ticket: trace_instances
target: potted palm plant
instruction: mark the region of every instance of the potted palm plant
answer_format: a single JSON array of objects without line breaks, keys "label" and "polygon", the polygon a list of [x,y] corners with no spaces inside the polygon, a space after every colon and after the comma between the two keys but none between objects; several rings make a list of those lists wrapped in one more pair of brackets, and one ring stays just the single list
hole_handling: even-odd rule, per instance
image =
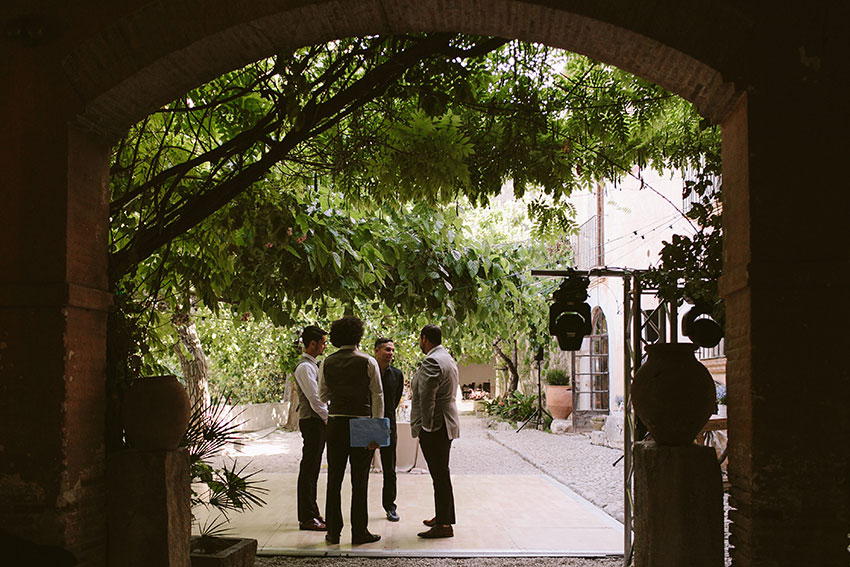
[{"label": "potted palm plant", "polygon": [[573,407],[573,401],[571,379],[570,375],[562,369],[554,368],[548,370],[546,376],[547,387],[546,388],[546,398],[547,408],[554,419],[566,419],[571,414]]},{"label": "potted palm plant", "polygon": [[193,410],[186,433],[180,445],[188,448],[192,481],[192,509],[200,507],[217,510],[217,515],[198,525],[199,535],[192,537],[190,543],[190,558],[192,567],[251,567],[254,563],[258,544],[257,539],[230,537],[228,527],[229,513],[250,510],[265,503],[261,496],[268,492],[256,477],[260,471],[246,472],[247,465],[239,466],[234,459],[230,464],[215,466],[212,462],[229,444],[240,440],[238,415],[229,414],[226,397],[215,397],[208,406],[198,403]]}]

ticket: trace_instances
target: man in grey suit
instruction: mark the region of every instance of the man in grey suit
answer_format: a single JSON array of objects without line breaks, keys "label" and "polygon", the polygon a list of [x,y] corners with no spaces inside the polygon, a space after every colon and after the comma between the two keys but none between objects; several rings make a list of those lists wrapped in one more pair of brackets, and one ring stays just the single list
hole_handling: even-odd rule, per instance
[{"label": "man in grey suit", "polygon": [[419,443],[427,463],[434,487],[435,517],[422,522],[431,529],[417,534],[423,538],[436,538],[453,537],[453,525],[455,521],[455,508],[449,466],[449,459],[452,440],[459,437],[459,416],[455,400],[458,384],[458,370],[454,359],[442,345],[441,329],[435,325],[426,325],[420,333],[419,346],[426,357],[411,378],[411,435],[419,438]]}]

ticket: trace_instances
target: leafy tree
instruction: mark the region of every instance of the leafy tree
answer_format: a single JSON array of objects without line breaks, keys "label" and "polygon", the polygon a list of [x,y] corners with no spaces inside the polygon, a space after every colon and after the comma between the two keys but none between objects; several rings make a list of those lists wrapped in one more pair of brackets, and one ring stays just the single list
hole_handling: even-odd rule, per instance
[{"label": "leafy tree", "polygon": [[696,222],[697,231],[691,236],[673,235],[670,242],[664,240],[660,255],[660,264],[649,269],[644,276],[644,285],[657,290],[657,296],[680,306],[684,300],[694,305],[706,306],[711,315],[722,329],[725,325],[725,307],[719,295],[718,281],[722,271],[722,241],[720,195],[721,190],[707,174],[704,169],[700,176],[686,184],[685,193],[698,196],[686,216]]},{"label": "leafy tree", "polygon": [[[550,68],[538,49],[520,44],[499,52],[506,40],[435,34],[420,36],[355,38],[314,46],[268,60],[228,74],[196,90],[136,126],[116,148],[113,170],[113,246],[111,274],[115,282],[156,251],[204,220],[272,172],[285,189],[303,190],[321,177],[351,200],[361,203],[376,200],[416,200],[427,203],[446,202],[463,193],[476,201],[498,193],[504,180],[511,176],[522,186],[529,182],[562,187],[557,170],[562,163],[560,147],[548,138],[555,107],[546,108],[535,87]],[[510,58],[514,69],[502,69],[496,83],[491,75]],[[483,57],[492,51],[494,60]]]},{"label": "leafy tree", "polygon": [[519,42],[442,34],[352,38],[304,48],[233,71],[196,89],[134,126],[114,149],[110,273],[120,309],[111,327],[147,328],[147,337],[132,330],[112,332],[124,342],[111,346],[112,361],[130,361],[131,373],[143,371],[148,354],[166,349],[173,318],[191,314],[194,305],[255,316],[287,328],[349,310],[405,321],[409,330],[426,320],[440,320],[447,329],[475,329],[474,337],[455,345],[460,353],[480,352],[483,341],[514,340],[539,309],[541,298],[525,293],[534,283],[515,268],[537,253],[541,262],[555,249],[544,245],[507,248],[460,238],[462,228],[450,205],[485,204],[510,178],[518,198],[533,190],[538,196],[529,207],[541,236],[571,229],[571,212],[564,199],[573,189],[604,179],[618,179],[636,167],[685,166],[715,147],[716,130],[702,128],[694,110],[658,87],[586,59]]}]

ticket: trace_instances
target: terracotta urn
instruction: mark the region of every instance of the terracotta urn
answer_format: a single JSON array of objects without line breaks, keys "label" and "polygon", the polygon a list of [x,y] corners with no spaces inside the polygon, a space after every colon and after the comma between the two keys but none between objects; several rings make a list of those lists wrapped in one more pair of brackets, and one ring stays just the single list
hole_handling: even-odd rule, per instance
[{"label": "terracotta urn", "polygon": [[573,407],[573,395],[571,386],[559,385],[546,385],[546,404],[547,408],[554,419],[566,419],[572,413]]},{"label": "terracotta urn", "polygon": [[715,410],[715,387],[710,371],[695,358],[696,346],[690,343],[658,343],[646,347],[648,358],[636,373],[631,387],[634,410],[656,442],[665,445],[685,445],[691,443]]},{"label": "terracotta urn", "polygon": [[185,389],[174,375],[159,376],[136,378],[125,394],[122,410],[122,421],[128,445],[132,448],[142,450],[173,450],[177,448],[186,430],[190,417],[191,409],[189,397]]}]

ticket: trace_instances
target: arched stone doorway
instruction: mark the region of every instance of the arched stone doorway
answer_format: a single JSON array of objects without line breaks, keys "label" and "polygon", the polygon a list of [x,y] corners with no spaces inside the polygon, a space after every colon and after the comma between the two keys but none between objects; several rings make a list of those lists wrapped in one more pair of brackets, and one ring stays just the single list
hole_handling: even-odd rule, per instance
[{"label": "arched stone doorway", "polygon": [[[0,197],[0,223],[4,244],[0,265],[0,497],[0,521],[28,539],[73,550],[87,564],[102,564],[105,549],[103,428],[106,294],[106,188],[110,139],[155,107],[215,75],[278,51],[346,35],[443,30],[517,37],[580,52],[646,77],[694,102],[709,120],[723,123],[726,242],[724,288],[728,313],[730,476],[736,512],[732,530],[737,564],[846,564],[846,528],[850,519],[850,474],[845,446],[849,419],[844,405],[850,390],[850,362],[839,357],[788,357],[787,329],[796,328],[802,352],[847,352],[850,335],[839,326],[850,310],[844,300],[833,311],[810,311],[800,297],[834,297],[850,259],[833,245],[842,241],[846,198],[830,174],[847,152],[847,141],[834,135],[847,123],[839,88],[849,51],[839,22],[846,21],[848,6],[841,2],[823,2],[817,10],[799,2],[769,13],[753,2],[691,6],[669,1],[564,4],[553,1],[482,0],[401,2],[386,0],[231,3],[226,1],[113,3],[85,0],[70,8],[33,7],[22,1],[3,6],[4,148],[0,161],[6,179]],[[787,431],[788,407],[807,417]],[[785,324],[776,324],[777,305],[781,305]],[[817,376],[817,388],[810,387],[805,376]],[[825,265],[837,265],[829,274],[815,269]],[[789,273],[787,258],[795,258],[797,268]],[[800,188],[817,187],[801,200]]]}]

